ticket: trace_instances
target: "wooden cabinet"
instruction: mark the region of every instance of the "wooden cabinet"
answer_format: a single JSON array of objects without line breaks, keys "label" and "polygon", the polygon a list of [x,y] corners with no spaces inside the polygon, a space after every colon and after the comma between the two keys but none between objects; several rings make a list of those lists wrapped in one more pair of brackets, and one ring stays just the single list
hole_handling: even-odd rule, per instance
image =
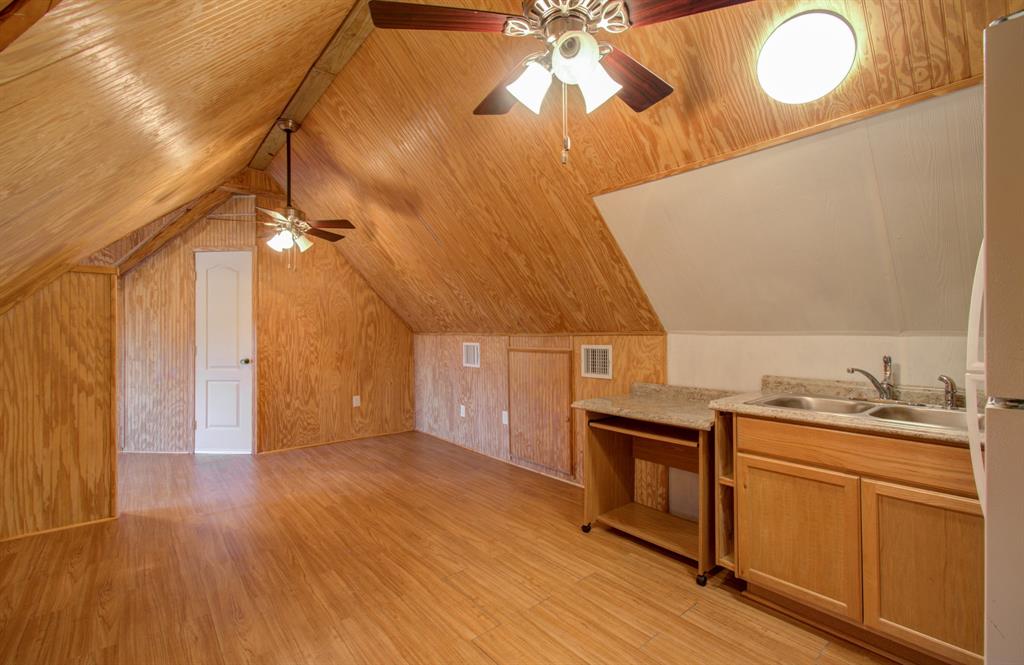
[{"label": "wooden cabinet", "polygon": [[893,484],[864,480],[862,484],[864,571],[864,623],[871,628],[962,663],[982,663],[984,600],[984,523],[979,504],[976,500]]},{"label": "wooden cabinet", "polygon": [[571,475],[573,471],[571,439],[571,350],[509,350],[509,385],[510,447],[512,458]]},{"label": "wooden cabinet", "polygon": [[859,478],[853,475],[749,455],[741,454],[737,457],[738,547],[737,574],[748,581],[791,597],[813,607],[859,621],[861,614],[860,509]]},{"label": "wooden cabinet", "polygon": [[[799,602],[808,616],[820,609],[846,621],[833,621],[840,633],[884,641],[895,648],[911,647],[957,664],[982,665],[984,618],[984,520],[973,487],[968,450],[960,447],[735,416],[735,516],[733,526],[737,576],[748,581],[756,595],[759,588]],[[720,531],[730,525],[720,520]]]}]

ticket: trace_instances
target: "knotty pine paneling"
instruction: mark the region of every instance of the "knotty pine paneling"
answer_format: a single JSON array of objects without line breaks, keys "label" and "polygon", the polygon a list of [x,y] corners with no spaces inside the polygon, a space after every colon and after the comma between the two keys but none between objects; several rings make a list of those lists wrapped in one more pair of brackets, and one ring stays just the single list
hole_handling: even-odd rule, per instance
[{"label": "knotty pine paneling", "polygon": [[64,0],[0,53],[0,192],[4,192],[0,216],[0,311],[38,286],[41,277],[53,278],[65,268],[214,187],[244,167],[351,6],[350,0],[222,0],[211,3],[173,2],[97,2]]},{"label": "knotty pine paneling", "polygon": [[115,363],[114,275],[67,273],[0,316],[0,540],[37,532],[116,516]]},{"label": "knotty pine paneling", "polygon": [[[876,113],[927,95],[978,82],[982,69],[982,30],[989,20],[1010,10],[1015,0],[762,0],[606,37],[671,83],[677,92],[643,114],[634,113],[616,99],[587,116],[576,92],[570,91],[569,127],[574,147],[569,166],[560,165],[561,114],[554,89],[538,117],[519,105],[506,116],[475,117],[471,110],[536,44],[492,35],[376,29],[312,110],[294,140],[297,202],[315,216],[349,215],[361,227],[340,250],[417,332],[568,333],[588,331],[631,333],[663,329],[592,201],[593,195],[697,167]],[[781,105],[765,95],[756,81],[756,56],[763,41],[784,18],[812,8],[831,9],[847,17],[858,35],[858,61],[847,81],[824,99],[800,106]],[[518,13],[519,0],[500,0],[486,8]],[[281,177],[284,157],[279,154],[271,169]],[[450,0],[455,6],[481,6],[474,0]]]},{"label": "knotty pine paneling", "polygon": [[[194,357],[195,313],[194,252],[202,250],[252,250],[256,252],[254,285],[256,340],[256,436],[258,453],[412,429],[412,335],[407,326],[384,304],[333,247],[317,240],[312,249],[297,257],[294,271],[287,268],[286,257],[256,242],[254,223],[207,218],[194,225],[122,277],[124,334],[121,447],[132,452],[192,452],[194,444]],[[263,200],[240,195],[211,214],[252,213],[255,204],[270,205]],[[350,398],[360,393],[363,406],[353,409]]]},{"label": "knotty pine paneling", "polygon": [[[501,424],[501,412],[509,407],[509,355],[517,348],[571,348],[572,401],[593,397],[627,393],[634,382],[664,383],[666,375],[666,337],[662,335],[504,336],[480,334],[415,334],[415,389],[416,429],[490,456],[510,461],[509,428]],[[613,380],[606,380],[580,377],[580,346],[584,344],[611,344],[613,348]],[[582,446],[579,442],[586,425],[582,414],[572,413],[572,470],[566,474],[519,459],[512,460],[520,466],[578,483],[582,477]],[[638,480],[643,486],[641,497],[653,507],[661,508],[658,497],[667,495],[667,481],[658,481],[666,475],[657,464],[647,468],[643,462]],[[461,362],[462,342],[479,342],[481,346],[481,369],[463,368]],[[459,418],[459,404],[467,405],[467,418]]]}]

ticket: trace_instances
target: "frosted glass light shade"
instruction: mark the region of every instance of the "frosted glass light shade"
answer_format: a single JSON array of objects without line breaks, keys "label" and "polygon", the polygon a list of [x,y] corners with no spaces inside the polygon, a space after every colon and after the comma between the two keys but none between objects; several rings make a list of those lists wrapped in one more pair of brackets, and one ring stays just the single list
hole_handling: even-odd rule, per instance
[{"label": "frosted glass light shade", "polygon": [[788,104],[802,104],[821,98],[836,88],[849,75],[856,56],[856,37],[850,24],[837,14],[821,11],[813,11],[794,16],[777,27],[763,45],[757,62],[757,74],[760,85],[769,96],[780,102]]},{"label": "frosted glass light shade", "polygon": [[548,69],[536,62],[530,62],[520,76],[512,83],[505,87],[517,100],[536,114],[540,113],[541,106],[552,82],[552,74]]},{"label": "frosted glass light shade", "polygon": [[272,249],[279,252],[289,249],[294,245],[294,241],[291,232],[286,230],[281,230],[267,241],[267,245]]},{"label": "frosted glass light shade", "polygon": [[295,245],[299,248],[300,252],[305,252],[314,245],[305,235],[298,235],[295,239]]},{"label": "frosted glass light shade", "polygon": [[[600,58],[599,47],[595,38],[587,32],[579,31],[569,31],[560,36],[554,45],[552,55],[552,69],[556,77],[561,81],[568,84],[577,84],[583,79],[589,76],[597,64]],[[575,52],[567,56],[563,47],[573,45],[573,40],[577,42]]]},{"label": "frosted glass light shade", "polygon": [[584,98],[588,114],[602,105],[621,90],[622,86],[611,78],[603,66],[597,64],[589,75],[580,80],[578,85]]}]

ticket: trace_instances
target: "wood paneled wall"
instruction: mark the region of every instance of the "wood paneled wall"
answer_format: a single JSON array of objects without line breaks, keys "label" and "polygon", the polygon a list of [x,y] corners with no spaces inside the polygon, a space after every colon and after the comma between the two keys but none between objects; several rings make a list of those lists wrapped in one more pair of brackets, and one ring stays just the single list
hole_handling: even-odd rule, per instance
[{"label": "wood paneled wall", "polygon": [[[288,269],[285,257],[256,242],[253,222],[205,218],[194,225],[122,277],[123,331],[122,450],[134,452],[192,452],[194,444],[194,252],[202,250],[251,250],[257,253],[255,287],[257,411],[256,426],[257,452],[266,452],[412,429],[412,335],[410,330],[379,298],[333,247],[317,241],[312,249],[297,258],[294,272]],[[242,196],[233,199],[212,214],[253,213],[255,198]],[[354,409],[350,403],[354,393],[362,396],[362,406]]]},{"label": "wood paneled wall", "polygon": [[[416,429],[490,456],[513,462],[509,447],[509,428],[501,423],[501,411],[509,408],[509,376],[508,357],[510,348],[559,348],[570,338],[573,351],[571,366],[573,400],[627,393],[633,382],[664,383],[666,374],[666,336],[660,335],[504,336],[460,334],[415,334],[415,383]],[[580,377],[580,347],[584,344],[611,344],[613,348],[613,380],[606,380]],[[523,463],[528,468],[578,482],[582,475],[582,447],[579,443],[583,425],[582,416],[573,416],[573,473],[565,476]],[[481,368],[462,367],[462,346],[463,342],[479,342],[481,346]],[[466,404],[466,418],[459,417],[459,404]],[[657,477],[657,469],[643,469],[649,476]],[[664,489],[652,488],[651,493],[656,494]]]},{"label": "wood paneled wall", "polygon": [[[314,247],[296,259],[295,270],[288,270],[283,256],[258,243],[257,336],[257,428],[260,452],[264,452],[411,430],[413,426],[413,336],[411,330],[371,289],[333,246],[314,240]],[[352,396],[360,395],[361,407],[352,407]]]},{"label": "wood paneled wall", "polygon": [[115,368],[115,332],[114,275],[68,272],[0,316],[0,540],[116,516]]}]

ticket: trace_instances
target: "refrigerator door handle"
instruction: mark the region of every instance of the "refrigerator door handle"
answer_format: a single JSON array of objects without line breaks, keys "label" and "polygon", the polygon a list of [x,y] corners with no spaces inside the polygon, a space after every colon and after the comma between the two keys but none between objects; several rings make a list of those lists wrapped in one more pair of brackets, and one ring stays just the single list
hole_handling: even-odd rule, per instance
[{"label": "refrigerator door handle", "polygon": [[985,287],[985,240],[983,239],[981,245],[975,271],[970,304],[967,334],[967,373],[985,373],[983,350],[981,346],[981,328],[983,321],[983,306]]},{"label": "refrigerator door handle", "polygon": [[983,516],[986,508],[986,478],[983,453],[984,439],[980,423],[978,401],[979,386],[984,380],[983,376],[967,373],[965,377],[965,400],[969,448],[973,474]]}]

